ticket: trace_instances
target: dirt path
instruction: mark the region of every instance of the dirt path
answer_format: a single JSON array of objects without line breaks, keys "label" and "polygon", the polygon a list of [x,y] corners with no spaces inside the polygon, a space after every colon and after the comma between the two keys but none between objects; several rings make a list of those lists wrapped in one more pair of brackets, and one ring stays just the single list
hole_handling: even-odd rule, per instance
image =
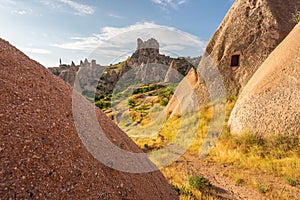
[{"label": "dirt path", "polygon": [[232,166],[228,166],[216,163],[208,162],[204,159],[200,159],[200,158],[189,154],[185,154],[181,159],[186,163],[187,170],[191,173],[203,176],[208,179],[213,185],[218,196],[222,199],[245,200],[243,199],[249,200],[280,199],[284,199],[278,195],[285,195],[285,199],[297,199],[300,194],[300,187],[293,187],[287,184],[281,179],[268,174],[256,174],[252,173],[250,176],[255,179],[259,181],[268,183],[269,189],[272,192],[265,194],[260,192],[252,187],[245,184],[241,184],[239,185],[231,178],[227,176],[231,170],[239,170],[241,174],[244,173],[251,173],[248,171],[246,172],[242,169],[237,169]]}]

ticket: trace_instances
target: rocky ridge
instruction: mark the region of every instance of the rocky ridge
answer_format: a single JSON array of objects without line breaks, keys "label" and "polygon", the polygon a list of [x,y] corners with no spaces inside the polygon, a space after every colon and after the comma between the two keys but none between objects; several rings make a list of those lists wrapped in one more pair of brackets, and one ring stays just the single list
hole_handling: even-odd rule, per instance
[{"label": "rocky ridge", "polygon": [[[191,68],[195,68],[200,61],[200,57],[196,58],[173,58],[160,54],[159,50],[160,46],[157,40],[153,38],[146,41],[144,41],[139,38],[137,40],[137,50],[127,60],[106,67],[97,65],[91,68],[97,71],[97,75],[92,82],[97,79],[98,83],[91,86],[87,81],[88,77],[84,77],[84,73],[91,73],[87,71],[94,61],[88,64],[87,60],[83,63],[81,62],[80,66],[75,67],[72,65],[66,69],[65,65],[62,65],[58,68],[48,68],[52,73],[59,76],[69,83],[74,83],[75,78],[68,78],[74,75],[73,71],[82,69],[79,79],[81,87],[88,91],[93,92],[97,86],[96,95],[102,94],[107,95],[112,93],[115,88],[118,81],[120,80],[123,82],[124,88],[137,83],[141,84],[165,82],[177,83],[186,75]],[[64,75],[62,74],[70,74],[70,76]],[[72,72],[67,72],[69,70]]]}]

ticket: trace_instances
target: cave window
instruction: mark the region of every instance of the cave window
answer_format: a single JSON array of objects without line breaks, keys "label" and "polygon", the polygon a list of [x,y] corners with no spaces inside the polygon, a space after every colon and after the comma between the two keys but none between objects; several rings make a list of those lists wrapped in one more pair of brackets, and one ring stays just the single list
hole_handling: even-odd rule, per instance
[{"label": "cave window", "polygon": [[240,63],[240,55],[233,55],[231,59],[231,67],[239,67]]}]

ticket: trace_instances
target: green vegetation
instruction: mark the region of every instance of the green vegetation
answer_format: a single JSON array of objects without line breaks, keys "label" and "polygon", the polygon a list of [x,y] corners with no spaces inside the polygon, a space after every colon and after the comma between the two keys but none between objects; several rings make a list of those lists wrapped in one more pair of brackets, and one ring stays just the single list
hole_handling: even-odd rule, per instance
[{"label": "green vegetation", "polygon": [[149,84],[144,86],[143,86],[136,89],[134,89],[132,94],[134,95],[135,94],[148,93],[146,92],[157,90],[164,87],[163,85],[153,84]]},{"label": "green vegetation", "polygon": [[183,184],[177,184],[171,183],[172,188],[173,188],[180,197],[180,199],[186,200],[195,199],[212,199],[210,200],[218,199],[215,193],[209,180],[201,176],[198,176],[193,175],[189,176],[187,181],[183,181]]},{"label": "green vegetation", "polygon": [[136,105],[136,100],[132,99],[129,99],[128,101],[128,105],[131,107],[135,107]]},{"label": "green vegetation", "polygon": [[296,186],[298,185],[296,180],[288,176],[287,176],[285,177],[284,178],[285,182],[291,186],[295,187]]},{"label": "green vegetation", "polygon": [[201,176],[189,176],[188,179],[189,185],[193,187],[194,188],[201,190],[205,190],[211,187],[212,187],[212,185],[209,180]]},{"label": "green vegetation", "polygon": [[95,105],[100,108],[100,109],[105,110],[111,107],[111,101],[100,100],[100,101],[95,102]]},{"label": "green vegetation", "polygon": [[95,101],[94,104],[98,107],[103,110],[108,110],[106,109],[111,108],[112,104],[111,105],[112,99],[112,95],[110,94],[106,96],[102,95],[104,94],[99,94],[99,95],[95,97]]}]

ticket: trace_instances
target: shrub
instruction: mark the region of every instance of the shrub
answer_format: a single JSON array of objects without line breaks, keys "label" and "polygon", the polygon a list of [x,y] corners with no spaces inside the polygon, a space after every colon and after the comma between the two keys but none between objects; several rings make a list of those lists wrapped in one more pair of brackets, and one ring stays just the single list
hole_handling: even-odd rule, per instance
[{"label": "shrub", "polygon": [[212,185],[208,179],[204,177],[200,176],[192,176],[188,177],[188,179],[189,185],[193,187],[193,188],[200,189],[207,189],[211,187]]},{"label": "shrub", "polygon": [[265,185],[261,183],[258,183],[257,186],[257,188],[259,192],[264,194],[268,192],[269,188]]},{"label": "shrub", "polygon": [[128,104],[131,108],[132,107],[136,106],[136,101],[134,99],[130,99],[128,100]]},{"label": "shrub", "polygon": [[167,105],[169,102],[169,100],[162,99],[160,103],[162,106],[167,106]]},{"label": "shrub", "polygon": [[293,178],[286,176],[288,177],[284,177],[286,178],[284,179],[286,183],[290,185],[291,186],[295,187],[297,184],[297,183]]},{"label": "shrub", "polygon": [[111,102],[109,101],[100,100],[100,101],[95,102],[95,105],[101,109],[106,109],[110,107],[111,107]]},{"label": "shrub", "polygon": [[95,97],[95,101],[98,101],[105,98],[105,95],[103,94],[99,94],[99,95]]},{"label": "shrub", "polygon": [[174,189],[178,196],[179,194],[180,196],[180,188],[178,186],[171,183],[171,187]]}]

